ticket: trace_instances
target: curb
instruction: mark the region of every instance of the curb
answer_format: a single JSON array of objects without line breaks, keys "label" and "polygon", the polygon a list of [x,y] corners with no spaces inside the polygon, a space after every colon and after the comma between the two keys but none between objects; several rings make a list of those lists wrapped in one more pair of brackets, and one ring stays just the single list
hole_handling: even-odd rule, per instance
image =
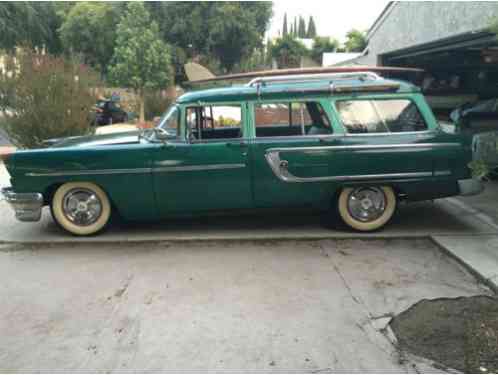
[{"label": "curb", "polygon": [[487,278],[483,275],[469,263],[464,260],[458,256],[453,252],[452,252],[450,248],[444,245],[431,235],[427,237],[434,245],[440,249],[442,253],[453,259],[471,273],[475,278],[488,287],[496,294],[498,295],[498,284],[493,281],[494,278]]}]

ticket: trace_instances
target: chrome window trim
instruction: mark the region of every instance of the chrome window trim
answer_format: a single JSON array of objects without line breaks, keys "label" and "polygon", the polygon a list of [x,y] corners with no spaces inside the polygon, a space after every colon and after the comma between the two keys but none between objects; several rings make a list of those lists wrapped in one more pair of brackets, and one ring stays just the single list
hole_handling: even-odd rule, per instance
[{"label": "chrome window trim", "polygon": [[461,145],[458,143],[414,143],[410,144],[393,144],[371,145],[348,145],[326,146],[318,146],[296,147],[291,147],[287,148],[283,147],[266,149],[266,153],[283,152],[317,151],[332,150],[349,150],[372,149],[387,149],[391,148],[395,149],[402,148],[439,148],[454,147],[458,147]]},{"label": "chrome window trim", "polygon": [[347,137],[369,136],[383,136],[404,135],[412,135],[429,134],[433,134],[437,133],[437,129],[430,129],[428,130],[417,131],[401,132],[389,132],[367,133],[350,133],[346,132],[343,134]]}]

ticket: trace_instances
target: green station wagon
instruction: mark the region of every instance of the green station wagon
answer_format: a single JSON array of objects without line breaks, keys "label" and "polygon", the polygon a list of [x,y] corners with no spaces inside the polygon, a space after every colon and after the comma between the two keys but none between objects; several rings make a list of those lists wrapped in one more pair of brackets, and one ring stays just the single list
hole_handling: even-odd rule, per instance
[{"label": "green station wagon", "polygon": [[127,220],[154,220],[174,216],[268,208],[304,208],[338,214],[347,225],[357,231],[371,231],[381,228],[391,219],[399,201],[421,201],[450,196],[475,194],[483,191],[481,182],[473,179],[467,165],[472,159],[472,137],[463,133],[449,134],[442,131],[419,89],[410,83],[384,78],[372,72],[305,74],[254,78],[249,84],[196,91],[182,95],[164,115],[156,128],[143,132],[67,138],[45,149],[18,151],[4,157],[12,186],[2,191],[20,221],[38,221],[43,206],[50,206],[54,221],[74,235],[91,235],[103,230],[114,212]]}]

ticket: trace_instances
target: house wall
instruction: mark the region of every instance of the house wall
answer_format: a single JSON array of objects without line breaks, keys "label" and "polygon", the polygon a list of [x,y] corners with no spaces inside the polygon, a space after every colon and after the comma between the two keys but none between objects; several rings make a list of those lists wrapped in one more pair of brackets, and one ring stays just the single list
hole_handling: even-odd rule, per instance
[{"label": "house wall", "polygon": [[488,2],[477,1],[459,2],[452,1],[448,2],[395,2],[369,36],[369,53],[355,60],[355,63],[369,65],[377,65],[379,55],[401,49],[426,43],[476,30],[481,30],[489,26],[494,18],[498,18],[498,1]]}]

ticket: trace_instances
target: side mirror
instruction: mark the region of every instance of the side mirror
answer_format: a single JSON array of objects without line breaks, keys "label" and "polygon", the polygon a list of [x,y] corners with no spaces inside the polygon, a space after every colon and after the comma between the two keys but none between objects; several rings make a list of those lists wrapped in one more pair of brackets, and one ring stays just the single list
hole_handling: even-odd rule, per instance
[{"label": "side mirror", "polygon": [[155,128],[153,129],[155,137],[155,138],[160,141],[166,143],[167,141],[172,139],[175,138],[172,134],[169,133],[165,130],[161,128]]}]

